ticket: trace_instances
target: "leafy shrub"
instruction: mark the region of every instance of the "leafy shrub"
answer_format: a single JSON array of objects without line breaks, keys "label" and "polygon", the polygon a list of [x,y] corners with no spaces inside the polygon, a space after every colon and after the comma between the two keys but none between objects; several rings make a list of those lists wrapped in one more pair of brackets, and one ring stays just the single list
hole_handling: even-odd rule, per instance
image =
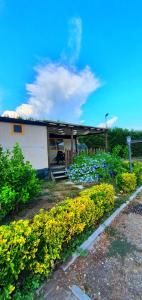
[{"label": "leafy shrub", "polygon": [[128,159],[128,146],[118,145],[116,145],[112,150],[112,154],[113,156],[117,156],[121,157],[125,159]]},{"label": "leafy shrub", "polygon": [[135,161],[134,163],[133,161],[132,168],[133,166],[133,171],[135,174],[137,179],[137,183],[138,185],[142,184],[142,162]]},{"label": "leafy shrub", "polygon": [[109,181],[117,175],[115,174],[117,174],[123,171],[122,161],[121,158],[115,155],[112,155],[108,153],[97,153],[99,154],[90,155],[86,155],[82,154],[75,157],[74,164],[70,167],[68,172],[69,176],[72,181],[85,183],[98,182],[111,182]]},{"label": "leafy shrub", "polygon": [[36,176],[36,174],[29,162],[25,162],[22,152],[18,144],[16,144],[12,151],[4,151],[0,146],[0,220],[9,213],[9,212],[19,208],[20,204],[28,202],[30,198],[32,198],[36,196],[40,189],[39,182]]},{"label": "leafy shrub", "polygon": [[117,184],[117,185],[121,191],[122,190],[125,193],[129,193],[135,190],[136,186],[136,176],[133,172],[133,174],[126,172],[128,173],[123,173],[117,176],[116,180]]},{"label": "leafy shrub", "polygon": [[[137,185],[141,185],[142,183],[142,162],[138,161],[133,161],[132,164],[132,168],[133,172],[136,176],[137,180]],[[129,173],[130,168],[129,163],[129,161],[123,161],[123,167],[127,173],[128,171]]]},{"label": "leafy shrub", "polygon": [[1,270],[0,275],[0,299],[10,299],[10,294],[15,290],[15,286],[14,282],[17,281],[20,275],[23,270],[29,269],[29,262],[35,257],[38,247],[39,241],[31,226],[30,225],[28,220],[22,220],[18,221],[13,221],[10,225],[6,226],[7,225],[0,226],[0,270]]},{"label": "leafy shrub", "polygon": [[[106,213],[107,209],[108,211],[112,208],[114,207],[114,189],[112,185],[111,184],[107,184],[103,183],[105,184],[96,185],[82,191],[80,193],[81,196],[88,196],[93,200],[96,205],[103,207],[103,208]],[[104,204],[104,199],[106,199],[105,203]]]},{"label": "leafy shrub", "polygon": [[112,150],[112,154],[115,156],[121,156],[122,155],[122,151],[123,147],[122,145],[116,145]]},{"label": "leafy shrub", "polygon": [[30,275],[32,279],[35,276],[46,276],[53,268],[57,260],[58,260],[62,257],[62,253],[64,249],[73,238],[92,225],[102,217],[104,213],[112,209],[114,201],[114,191],[112,186],[105,184],[96,186],[81,192],[79,197],[72,199],[68,199],[53,208],[48,212],[42,211],[36,215],[31,223],[27,220],[14,221],[8,226],[4,225],[0,227],[0,276],[0,299],[10,299],[10,298],[20,286],[26,277]]}]

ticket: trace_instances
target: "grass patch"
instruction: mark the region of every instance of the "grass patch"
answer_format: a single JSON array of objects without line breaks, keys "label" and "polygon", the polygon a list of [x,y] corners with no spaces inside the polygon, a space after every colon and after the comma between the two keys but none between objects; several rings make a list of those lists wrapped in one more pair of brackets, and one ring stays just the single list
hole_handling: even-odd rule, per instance
[{"label": "grass patch", "polygon": [[116,257],[120,256],[121,257],[125,257],[130,253],[136,250],[137,249],[134,245],[127,241],[128,240],[124,238],[122,239],[117,238],[117,239],[112,240],[110,246],[108,248],[107,256],[110,257]]},{"label": "grass patch", "polygon": [[42,180],[41,184],[42,184],[43,189],[46,188],[51,189],[51,190],[55,188],[56,186],[56,182],[55,181],[47,180]]},{"label": "grass patch", "polygon": [[106,227],[105,232],[111,237],[119,237],[121,234],[117,229],[111,226],[107,226],[109,227]]}]

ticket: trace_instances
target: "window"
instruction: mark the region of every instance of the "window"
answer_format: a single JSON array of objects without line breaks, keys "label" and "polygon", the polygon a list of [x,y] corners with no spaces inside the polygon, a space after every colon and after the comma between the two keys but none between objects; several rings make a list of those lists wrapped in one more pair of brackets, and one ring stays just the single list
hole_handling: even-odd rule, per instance
[{"label": "window", "polygon": [[56,140],[54,139],[49,139],[49,142],[50,150],[56,150],[57,148],[56,144]]},{"label": "window", "polygon": [[63,151],[64,149],[64,140],[62,139],[58,139],[57,142],[57,149]]},{"label": "window", "polygon": [[64,140],[62,139],[58,139],[50,138],[49,140],[49,144],[50,150],[59,150],[63,151],[64,149]]},{"label": "window", "polygon": [[23,126],[20,124],[13,124],[13,133],[22,134],[23,134]]}]

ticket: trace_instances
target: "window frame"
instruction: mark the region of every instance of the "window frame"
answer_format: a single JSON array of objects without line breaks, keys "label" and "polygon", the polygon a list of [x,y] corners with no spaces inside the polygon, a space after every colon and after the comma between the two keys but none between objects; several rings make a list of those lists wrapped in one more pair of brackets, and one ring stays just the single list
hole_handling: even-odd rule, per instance
[{"label": "window frame", "polygon": [[[19,135],[17,136],[21,135],[24,135],[24,125],[19,123],[12,123],[11,126],[11,135]],[[14,130],[14,126],[18,126],[16,125],[21,126],[21,130],[22,128],[21,132],[15,132]]]}]

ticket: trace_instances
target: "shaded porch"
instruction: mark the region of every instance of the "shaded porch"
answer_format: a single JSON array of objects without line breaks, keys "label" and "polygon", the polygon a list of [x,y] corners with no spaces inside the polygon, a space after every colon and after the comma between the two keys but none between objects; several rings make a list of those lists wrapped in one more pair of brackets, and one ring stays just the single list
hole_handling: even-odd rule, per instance
[{"label": "shaded porch", "polygon": [[[66,123],[58,122],[49,122],[48,120],[47,125],[47,135],[48,151],[48,155],[49,167],[51,168],[58,165],[62,165],[66,167],[67,167],[72,163],[74,155],[76,155],[80,152],[78,148],[78,138],[79,136],[90,135],[98,135],[102,134],[103,136],[106,141],[107,129],[90,126],[84,125]],[[58,161],[58,155],[60,152],[63,157],[65,158],[60,160],[62,161]],[[95,149],[95,144],[94,147]]]}]

